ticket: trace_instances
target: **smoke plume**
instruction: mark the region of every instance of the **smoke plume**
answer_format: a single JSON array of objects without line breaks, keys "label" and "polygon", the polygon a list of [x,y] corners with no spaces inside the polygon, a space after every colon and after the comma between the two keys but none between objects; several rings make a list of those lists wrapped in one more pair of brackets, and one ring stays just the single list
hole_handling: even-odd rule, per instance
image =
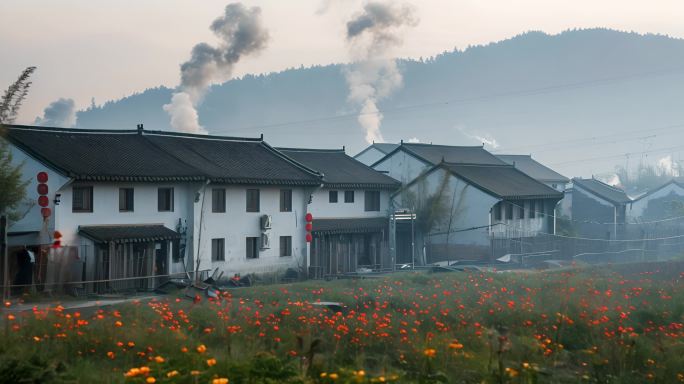
[{"label": "smoke plume", "polygon": [[76,109],[74,99],[61,98],[51,103],[44,109],[42,117],[38,117],[34,120],[36,125],[56,127],[63,127],[67,128],[75,126],[76,120]]},{"label": "smoke plume", "polygon": [[261,19],[261,9],[257,7],[248,8],[240,3],[233,3],[226,6],[224,14],[211,24],[210,28],[221,41],[216,48],[206,43],[200,43],[194,46],[191,52],[191,58],[181,65],[181,81],[178,92],[174,93],[171,103],[163,106],[164,110],[170,115],[172,127],[178,131],[198,133],[207,133],[199,124],[196,108],[201,101],[206,91],[211,84],[227,81],[232,75],[235,64],[244,56],[257,53],[265,48],[269,38],[268,31],[263,27]]},{"label": "smoke plume", "polygon": [[349,46],[353,64],[344,71],[349,90],[348,100],[360,107],[358,122],[364,129],[366,134],[365,138],[368,143],[384,141],[380,128],[383,117],[376,104],[402,86],[403,79],[394,59],[390,58],[391,50],[401,44],[401,33],[405,28],[417,25],[418,20],[414,15],[414,7],[408,4],[400,4],[393,2],[370,1],[364,7],[363,11],[347,23],[347,33],[346,38]]}]

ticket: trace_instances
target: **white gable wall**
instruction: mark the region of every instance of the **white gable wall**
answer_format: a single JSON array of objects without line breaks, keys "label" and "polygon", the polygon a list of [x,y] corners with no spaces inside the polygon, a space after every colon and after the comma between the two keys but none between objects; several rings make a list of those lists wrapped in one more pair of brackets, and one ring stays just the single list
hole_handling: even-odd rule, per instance
[{"label": "white gable wall", "polygon": [[373,166],[375,170],[386,173],[391,177],[399,181],[404,185],[408,184],[428,169],[433,166],[411,155],[400,149],[382,160],[381,162]]},{"label": "white gable wall", "polygon": [[43,225],[43,219],[41,215],[41,207],[37,204],[38,195],[37,188],[38,182],[35,178],[39,172],[44,171],[48,173],[48,181],[47,183],[49,191],[48,196],[50,203],[49,208],[53,209],[53,214],[49,219],[48,231],[54,228],[54,200],[56,194],[61,193],[59,190],[69,182],[69,178],[64,176],[31,157],[24,152],[13,145],[9,143],[9,148],[13,158],[12,165],[22,165],[22,171],[24,180],[30,180],[26,188],[26,199],[17,207],[19,212],[24,215],[18,222],[10,223],[9,232],[21,232],[40,231]]}]

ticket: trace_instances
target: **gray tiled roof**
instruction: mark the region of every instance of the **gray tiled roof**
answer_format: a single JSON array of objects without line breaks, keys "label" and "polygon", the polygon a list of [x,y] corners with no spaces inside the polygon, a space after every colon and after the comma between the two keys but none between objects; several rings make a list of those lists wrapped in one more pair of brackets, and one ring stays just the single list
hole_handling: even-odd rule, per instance
[{"label": "gray tiled roof", "polygon": [[105,225],[79,226],[79,233],[91,239],[96,242],[104,243],[111,242],[119,243],[136,242],[143,242],[163,240],[171,240],[180,238],[180,234],[160,224],[133,224],[129,225]]},{"label": "gray tiled roof", "polygon": [[313,232],[319,234],[338,234],[379,232],[388,229],[388,219],[383,217],[377,218],[360,218],[338,219],[318,219],[314,218],[313,223]]},{"label": "gray tiled roof", "polygon": [[[449,163],[501,165],[507,164],[480,146],[457,146],[411,143],[403,143],[393,151],[403,150],[435,166],[443,161]],[[381,158],[376,164],[382,161]]]},{"label": "gray tiled roof", "polygon": [[149,181],[184,181],[211,180],[215,182],[239,184],[268,184],[313,185],[320,184],[320,175],[282,155],[260,139],[231,138],[206,135],[195,135],[161,131],[113,130],[88,130],[51,128],[24,126],[8,126],[6,137],[9,141],[32,156],[70,177],[80,180]]},{"label": "gray tiled roof", "polygon": [[504,199],[517,199],[548,198],[561,199],[564,194],[536,180],[510,165],[485,165],[449,164],[445,163],[440,165],[458,177],[494,196]]},{"label": "gray tiled roof", "polygon": [[373,143],[372,146],[376,148],[380,151],[386,154],[388,154],[399,146],[399,144],[389,143]]},{"label": "gray tiled roof", "polygon": [[570,182],[568,178],[547,167],[533,159],[531,155],[496,155],[496,157],[509,164],[513,165],[518,169],[537,180],[545,182],[558,182],[565,183]]},{"label": "gray tiled roof", "polygon": [[324,175],[323,181],[325,186],[333,188],[371,188],[394,189],[399,187],[400,183],[392,178],[371,168],[349,156],[342,150],[304,149],[282,148],[278,148],[279,151],[298,162]]},{"label": "gray tiled roof", "polygon": [[632,201],[622,189],[611,186],[593,178],[590,179],[572,178],[573,186],[577,185],[586,190],[610,202],[617,204],[624,204]]}]

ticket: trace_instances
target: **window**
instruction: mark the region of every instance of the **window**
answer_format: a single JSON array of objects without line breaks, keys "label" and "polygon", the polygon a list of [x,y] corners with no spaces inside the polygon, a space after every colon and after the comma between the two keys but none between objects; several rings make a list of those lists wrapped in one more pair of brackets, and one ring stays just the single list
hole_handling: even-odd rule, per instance
[{"label": "window", "polygon": [[500,202],[496,204],[495,204],[493,208],[494,214],[494,220],[499,221],[502,219],[501,208],[501,204]]},{"label": "window", "polygon": [[213,188],[212,191],[212,213],[222,213],[226,212],[226,190],[223,188]]},{"label": "window", "polygon": [[130,212],[134,211],[134,188],[119,188],[119,212]]},{"label": "window", "polygon": [[93,212],[93,186],[76,186],[72,188],[73,195],[72,198],[72,212]]},{"label": "window", "polygon": [[249,259],[257,259],[258,257],[258,237],[247,237],[246,240],[246,258]]},{"label": "window", "polygon": [[344,202],[347,203],[354,203],[354,191],[352,190],[350,191],[345,191],[344,194]]},{"label": "window", "polygon": [[212,261],[224,261],[225,259],[225,239],[223,238],[215,238],[217,239],[212,239],[212,250],[211,248]]},{"label": "window", "polygon": [[338,191],[329,191],[329,203],[337,203],[338,201]]},{"label": "window", "polygon": [[158,212],[173,212],[174,208],[174,192],[173,188],[158,188]]},{"label": "window", "polygon": [[536,207],[535,200],[532,200],[528,203],[530,204],[529,211],[529,218],[535,218],[536,214]]},{"label": "window", "polygon": [[290,236],[280,236],[280,256],[283,257],[288,256],[292,256],[292,237]]},{"label": "window", "polygon": [[281,190],[280,191],[280,212],[291,212],[292,210],[292,190],[290,189],[283,189]]},{"label": "window", "polygon": [[246,189],[246,212],[260,212],[260,189]]},{"label": "window", "polygon": [[525,215],[524,202],[519,202],[519,206],[518,204],[519,210],[519,214],[518,218],[520,219],[524,219],[525,217]]},{"label": "window", "polygon": [[378,191],[365,191],[365,211],[380,211],[380,192]]},{"label": "window", "polygon": [[508,220],[512,220],[513,218],[513,206],[511,203],[507,203],[506,206],[506,219]]}]

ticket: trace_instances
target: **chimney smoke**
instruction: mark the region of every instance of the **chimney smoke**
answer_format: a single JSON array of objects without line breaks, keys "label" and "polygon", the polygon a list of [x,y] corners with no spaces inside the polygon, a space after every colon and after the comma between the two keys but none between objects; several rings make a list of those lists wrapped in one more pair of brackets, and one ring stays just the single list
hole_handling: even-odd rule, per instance
[{"label": "chimney smoke", "polygon": [[207,133],[199,123],[196,108],[201,102],[208,88],[212,84],[227,81],[232,75],[235,64],[239,62],[242,57],[260,52],[265,48],[269,39],[268,31],[263,27],[261,17],[261,10],[258,6],[249,8],[240,3],[233,3],[226,6],[224,14],[213,22],[210,28],[220,40],[217,48],[206,43],[200,43],[194,46],[191,52],[191,58],[181,65],[181,81],[178,91],[173,94],[171,102],[163,106],[164,110],[170,115],[172,127],[178,131],[197,133]]},{"label": "chimney smoke", "polygon": [[353,63],[344,70],[345,77],[349,88],[348,101],[360,107],[360,112],[357,120],[364,129],[367,143],[384,142],[380,128],[383,117],[376,104],[402,86],[403,79],[394,59],[390,58],[391,50],[401,44],[400,34],[404,28],[416,26],[418,22],[414,7],[409,4],[393,2],[371,1],[364,6],[363,11],[347,23],[347,30],[346,39],[348,43]]}]

